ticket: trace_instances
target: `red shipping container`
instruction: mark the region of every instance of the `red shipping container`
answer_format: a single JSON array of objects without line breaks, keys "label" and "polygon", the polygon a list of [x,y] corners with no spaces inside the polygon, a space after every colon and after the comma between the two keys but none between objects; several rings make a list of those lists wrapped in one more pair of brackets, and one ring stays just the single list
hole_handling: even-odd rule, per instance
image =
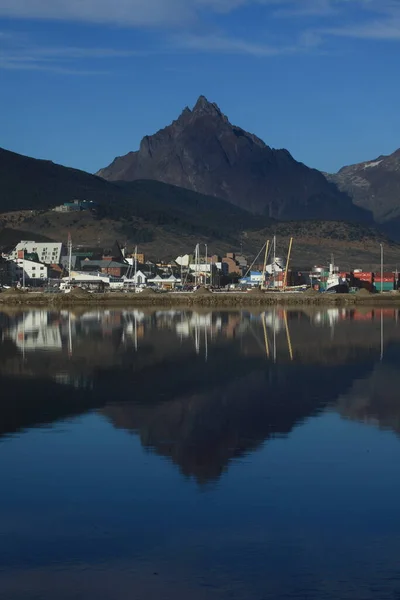
[{"label": "red shipping container", "polygon": [[366,272],[364,273],[357,273],[356,276],[354,276],[355,281],[360,280],[358,281],[370,282],[371,284],[373,277],[372,273],[368,273]]}]

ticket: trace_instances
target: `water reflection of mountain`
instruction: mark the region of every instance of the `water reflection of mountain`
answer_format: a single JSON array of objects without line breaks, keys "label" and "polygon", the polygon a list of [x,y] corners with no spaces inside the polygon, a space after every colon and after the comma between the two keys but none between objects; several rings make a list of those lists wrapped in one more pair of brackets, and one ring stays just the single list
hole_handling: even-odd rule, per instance
[{"label": "water reflection of mountain", "polygon": [[[372,364],[349,368],[338,379],[336,369],[331,367],[323,368],[316,373],[312,367],[301,367],[291,364],[275,367],[263,363],[249,364],[240,369],[239,363],[232,362],[232,375],[228,382],[221,377],[215,381],[211,388],[199,392],[195,386],[191,391],[176,390],[176,396],[164,401],[151,403],[115,403],[107,405],[101,412],[116,426],[138,434],[144,446],[170,459],[178,465],[184,475],[194,477],[201,483],[217,478],[233,459],[242,456],[258,447],[270,438],[288,434],[294,427],[305,419],[316,414],[335,399],[341,391],[351,385],[354,376],[361,376]],[[296,380],[296,390],[292,388]]]},{"label": "water reflection of mountain", "polygon": [[400,359],[400,347],[396,344],[390,344],[385,350],[384,360],[375,363],[373,370],[367,377],[355,380],[353,384],[346,394],[340,396],[336,405],[336,409],[343,417],[369,424],[385,429],[392,430],[400,435],[400,375],[398,366]]},{"label": "water reflection of mountain", "polygon": [[[384,362],[380,364],[382,321],[373,314],[367,321],[352,318],[346,313],[338,320],[324,314],[315,324],[315,314],[296,311],[280,317],[279,313],[264,315],[245,313],[148,313],[136,314],[115,311],[80,315],[50,313],[31,320],[31,327],[59,327],[61,347],[44,350],[41,344],[36,351],[14,343],[20,331],[25,335],[27,327],[22,314],[1,319],[2,339],[0,346],[2,385],[0,408],[0,434],[5,434],[98,409],[113,425],[138,434],[144,446],[172,460],[185,476],[194,476],[200,483],[218,478],[232,460],[254,450],[273,436],[287,434],[300,422],[339,400],[339,412],[366,420],[359,406],[359,382],[367,382],[363,393],[370,399],[366,412],[381,410],[380,422],[398,423],[394,398],[383,405],[375,392],[390,373],[392,391],[397,385],[394,354],[400,340],[394,320],[388,320],[386,338],[388,347]],[[375,386],[370,383],[372,377],[381,377]],[[42,342],[46,336],[35,337]]]}]

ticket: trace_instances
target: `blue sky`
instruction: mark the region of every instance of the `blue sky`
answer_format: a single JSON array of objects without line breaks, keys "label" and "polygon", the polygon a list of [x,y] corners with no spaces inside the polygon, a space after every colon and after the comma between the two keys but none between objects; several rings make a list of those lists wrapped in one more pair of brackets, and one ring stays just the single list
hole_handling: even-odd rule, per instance
[{"label": "blue sky", "polygon": [[137,149],[141,138],[156,131],[176,118],[186,105],[192,106],[201,93],[217,104],[233,123],[255,133],[271,146],[287,148],[295,158],[321,170],[334,171],[342,166],[392,152],[400,146],[400,0],[0,0],[0,147],[93,172],[110,163],[115,156]]}]

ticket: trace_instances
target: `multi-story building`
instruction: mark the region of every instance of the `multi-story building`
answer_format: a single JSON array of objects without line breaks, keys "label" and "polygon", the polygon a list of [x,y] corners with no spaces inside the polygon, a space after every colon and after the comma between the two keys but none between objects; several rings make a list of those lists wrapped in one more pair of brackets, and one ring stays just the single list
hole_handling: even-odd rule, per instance
[{"label": "multi-story building", "polygon": [[14,267],[15,279],[22,282],[25,276],[25,281],[34,280],[36,281],[45,280],[48,278],[48,268],[45,264],[31,260],[19,258],[15,261],[11,261],[14,263]]},{"label": "multi-story building", "polygon": [[54,264],[61,264],[61,255],[66,254],[62,242],[49,242],[22,241],[21,240],[10,254],[10,258],[15,261],[19,258],[23,258],[24,254],[36,254],[40,262],[47,265]]}]

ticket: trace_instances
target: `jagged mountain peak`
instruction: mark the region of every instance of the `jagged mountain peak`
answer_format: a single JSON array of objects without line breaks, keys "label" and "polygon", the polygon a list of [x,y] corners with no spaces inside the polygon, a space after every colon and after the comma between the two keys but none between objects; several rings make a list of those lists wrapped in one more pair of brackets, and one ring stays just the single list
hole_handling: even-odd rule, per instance
[{"label": "jagged mountain peak", "polygon": [[217,104],[209,101],[204,95],[200,95],[192,111],[192,114],[197,115],[202,115],[223,116],[221,111]]},{"label": "jagged mountain peak", "polygon": [[108,167],[99,171],[98,175],[110,181],[133,181],[139,179],[152,179],[224,199],[250,212],[280,219],[332,219],[365,221],[371,219],[367,212],[354,207],[350,199],[333,185],[328,183],[322,174],[296,161],[287,150],[277,150],[269,147],[258,137],[231,123],[216,104],[201,95],[192,110],[187,107],[173,123],[151,136],[143,138],[139,150],[118,158]]}]

